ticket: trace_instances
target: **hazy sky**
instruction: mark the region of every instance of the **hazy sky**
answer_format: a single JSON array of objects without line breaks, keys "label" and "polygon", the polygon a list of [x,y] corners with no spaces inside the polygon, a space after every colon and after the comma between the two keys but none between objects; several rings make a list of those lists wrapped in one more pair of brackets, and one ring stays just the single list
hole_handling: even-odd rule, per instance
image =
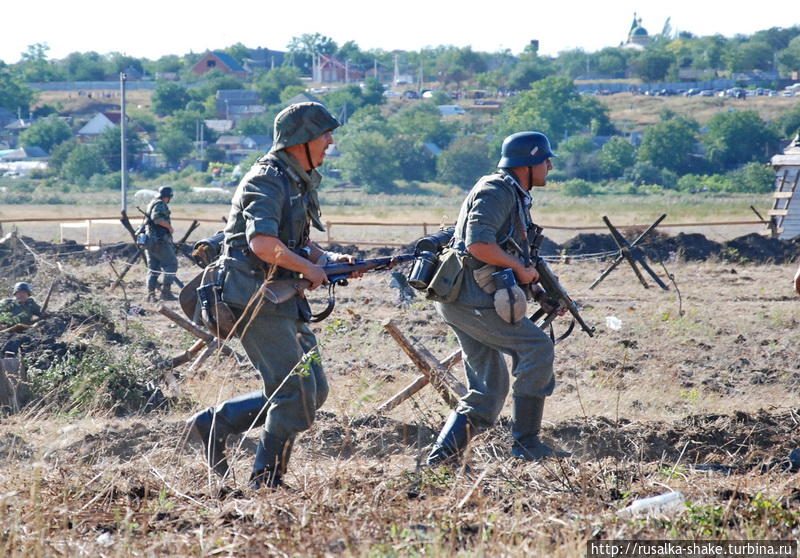
[{"label": "hazy sky", "polygon": [[353,39],[362,49],[413,50],[436,45],[472,46],[474,50],[493,52],[507,48],[517,55],[531,39],[539,39],[541,54],[554,55],[560,51],[579,47],[590,52],[609,46],[617,46],[625,39],[635,11],[643,20],[643,26],[652,34],[660,32],[668,16],[673,28],[701,36],[719,33],[728,37],[774,27],[788,27],[800,23],[800,5],[794,0],[745,1],[689,0],[632,1],[624,0],[523,0],[442,2],[435,0],[398,0],[365,2],[353,0],[226,1],[140,0],[126,4],[94,0],[40,0],[36,2],[7,2],[2,9],[4,23],[0,28],[0,61],[16,63],[29,44],[48,43],[50,58],[62,58],[72,52],[118,52],[137,57],[156,59],[163,55],[219,49],[240,42],[247,46],[283,50],[293,36],[319,32],[340,44]]}]

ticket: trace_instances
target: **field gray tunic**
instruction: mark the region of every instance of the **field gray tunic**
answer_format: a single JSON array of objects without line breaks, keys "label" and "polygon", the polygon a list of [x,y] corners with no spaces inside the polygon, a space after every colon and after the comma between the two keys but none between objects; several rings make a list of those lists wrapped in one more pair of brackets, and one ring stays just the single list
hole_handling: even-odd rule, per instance
[{"label": "field gray tunic", "polygon": [[[498,418],[509,390],[510,381],[504,355],[510,355],[512,360],[513,392],[514,396],[531,397],[552,395],[555,384],[553,367],[554,347],[549,337],[526,317],[514,324],[503,321],[494,309],[493,297],[480,289],[472,274],[472,269],[483,264],[470,255],[467,259],[462,288],[454,303],[435,303],[437,311],[455,333],[463,352],[468,392],[460,401],[457,411],[468,416],[476,424],[486,426],[493,424]],[[455,247],[466,252],[466,247],[475,242],[496,243],[513,254],[516,250],[506,248],[515,244],[521,248],[526,241],[523,232],[531,220],[530,214],[531,196],[517,182],[511,174],[501,170],[478,181],[462,204],[455,230]]]}]

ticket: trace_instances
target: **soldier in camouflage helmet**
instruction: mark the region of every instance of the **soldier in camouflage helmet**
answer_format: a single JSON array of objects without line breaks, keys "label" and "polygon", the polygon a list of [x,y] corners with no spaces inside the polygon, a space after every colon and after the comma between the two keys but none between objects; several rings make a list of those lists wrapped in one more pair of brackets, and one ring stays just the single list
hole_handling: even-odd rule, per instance
[{"label": "soldier in camouflage helmet", "polygon": [[[455,461],[463,451],[474,433],[495,423],[500,413],[510,386],[513,397],[512,455],[527,460],[537,460],[557,453],[539,440],[544,400],[554,389],[554,345],[550,338],[524,314],[525,294],[517,285],[531,285],[534,298],[539,298],[542,291],[536,284],[539,274],[531,263],[529,243],[535,231],[530,212],[532,204],[531,189],[545,186],[553,155],[548,138],[539,132],[521,132],[505,138],[497,171],[478,180],[462,204],[457,221],[451,251],[463,261],[462,281],[459,289],[445,300],[435,302],[436,310],[454,332],[462,349],[468,391],[446,422],[427,460],[429,466]],[[509,377],[504,355],[512,356],[513,368]],[[514,298],[505,282],[511,283],[519,298]],[[503,269],[512,269],[516,284]],[[517,302],[522,302],[523,309],[514,308]]]},{"label": "soldier in camouflage helmet", "polygon": [[13,298],[8,298],[0,301],[0,319],[2,319],[2,325],[6,326],[16,324],[32,325],[36,318],[40,318],[42,313],[40,307],[32,297],[32,290],[30,286],[27,282],[19,282],[14,286],[13,293]]},{"label": "soldier in camouflage helmet", "polygon": [[[277,115],[274,125],[274,143],[271,151],[257,161],[242,179],[235,192],[225,230],[223,253],[221,257],[222,297],[238,318],[245,314],[237,331],[248,357],[263,379],[264,389],[240,396],[199,412],[188,420],[192,435],[203,442],[209,464],[219,475],[226,476],[225,440],[229,435],[242,433],[250,428],[263,426],[250,481],[253,488],[281,486],[295,435],[310,427],[328,392],[328,384],[316,351],[317,341],[308,324],[310,312],[306,299],[300,296],[275,305],[256,294],[267,275],[277,278],[305,277],[315,289],[327,280],[321,265],[329,261],[353,262],[352,256],[325,252],[309,239],[310,226],[323,231],[317,192],[321,177],[317,169],[323,162],[327,149],[333,142],[332,131],[340,125],[322,104],[300,103],[289,106]],[[307,353],[315,356],[307,360],[302,374],[290,374]]]},{"label": "soldier in camouflage helmet", "polygon": [[158,298],[156,294],[159,276],[163,273],[163,278],[161,284],[161,299],[167,301],[173,301],[177,299],[171,291],[171,286],[174,280],[178,267],[177,255],[172,236],[174,230],[171,224],[169,204],[173,196],[173,188],[166,186],[160,189],[158,193],[149,204],[146,211],[149,218],[146,227],[149,240],[145,247],[145,253],[148,271],[147,276],[148,302],[155,302]]}]

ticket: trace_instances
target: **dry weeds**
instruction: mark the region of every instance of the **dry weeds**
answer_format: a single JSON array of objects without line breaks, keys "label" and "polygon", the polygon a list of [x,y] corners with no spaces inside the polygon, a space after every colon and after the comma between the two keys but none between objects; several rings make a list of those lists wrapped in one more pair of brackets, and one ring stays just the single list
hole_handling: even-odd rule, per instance
[{"label": "dry weeds", "polygon": [[[570,459],[531,464],[511,460],[508,407],[498,425],[475,438],[464,469],[416,470],[448,411],[430,387],[385,416],[374,416],[373,409],[415,377],[415,369],[381,327],[382,320],[394,317],[402,331],[442,358],[456,347],[454,337],[422,299],[403,306],[386,273],[369,275],[339,290],[337,310],[316,329],[333,391],[312,429],[299,438],[287,480],[290,488],[251,493],[246,484],[256,433],[231,442],[233,477],[222,484],[208,472],[197,449],[186,445],[184,420],[194,409],[259,386],[255,373],[228,360],[211,361],[193,375],[182,368],[184,394],[170,410],[117,417],[102,412],[76,418],[35,407],[0,423],[0,455],[7,464],[0,476],[0,553],[7,556],[506,556],[585,557],[586,540],[618,538],[676,538],[797,539],[800,534],[800,478],[786,468],[788,452],[799,446],[800,370],[796,331],[799,301],[790,288],[794,265],[734,266],[722,263],[670,264],[682,296],[682,317],[676,290],[643,289],[629,269],[620,267],[592,292],[585,289],[606,265],[593,262],[553,266],[575,299],[584,304],[584,318],[599,329],[594,339],[577,332],[557,348],[558,389],[546,408],[546,437],[575,455]],[[121,318],[122,294],[106,289],[113,274],[106,263],[63,268],[91,288],[90,296],[108,306],[117,331],[130,331],[120,344],[91,330],[71,334],[86,344],[99,343],[122,354],[153,342],[161,356],[183,352],[192,340],[155,311]],[[615,513],[635,498],[682,490],[688,504],[670,516],[624,520]],[[144,298],[141,269],[127,287],[128,296]],[[57,312],[71,295],[61,291],[51,303]],[[619,331],[606,327],[607,315],[623,320]],[[180,275],[186,280],[195,271],[182,259]]]}]

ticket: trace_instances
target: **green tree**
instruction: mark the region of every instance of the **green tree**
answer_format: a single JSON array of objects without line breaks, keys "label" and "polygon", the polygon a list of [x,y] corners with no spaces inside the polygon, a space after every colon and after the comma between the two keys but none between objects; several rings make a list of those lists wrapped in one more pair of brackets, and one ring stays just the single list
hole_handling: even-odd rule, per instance
[{"label": "green tree", "polygon": [[62,175],[62,169],[70,153],[81,144],[74,138],[60,143],[53,148],[48,159],[48,170],[55,175]]},{"label": "green tree", "polygon": [[532,46],[528,44],[520,56],[518,62],[509,73],[507,82],[510,89],[523,90],[530,88],[531,84],[551,75],[555,72],[555,66],[550,59],[539,57],[536,49]]},{"label": "green tree", "polygon": [[386,88],[381,84],[379,80],[374,77],[370,77],[365,80],[365,86],[363,90],[363,96],[364,104],[369,105],[381,105],[385,103],[386,99],[383,94]]},{"label": "green tree", "polygon": [[26,51],[22,53],[21,60],[17,65],[17,70],[21,75],[23,81],[28,82],[44,82],[57,80],[62,77],[59,73],[55,65],[47,60],[47,53],[51,48],[45,43],[36,43],[27,47]]},{"label": "green tree", "polygon": [[[103,131],[94,142],[93,146],[108,168],[115,170],[121,169],[121,150],[120,129],[117,127],[111,127]],[[131,166],[143,149],[143,144],[137,133],[128,126],[126,129],[126,153],[129,166]]]},{"label": "green tree", "polygon": [[595,69],[599,75],[620,78],[625,77],[625,73],[628,65],[628,57],[622,48],[608,47],[591,56],[592,62],[591,68]]},{"label": "green tree", "polygon": [[12,68],[0,60],[0,106],[16,113],[18,108],[23,107],[27,109],[29,105],[35,98],[35,91],[22,82],[12,71]]},{"label": "green tree", "polygon": [[203,86],[186,89],[191,99],[203,102],[210,97],[214,97],[219,90],[236,90],[245,88],[243,82],[234,76],[225,73],[218,69],[214,69],[203,75],[202,78],[205,83]]},{"label": "green tree", "polygon": [[158,143],[158,150],[162,153],[169,164],[176,167],[184,157],[191,153],[193,146],[193,142],[178,130],[173,129],[160,136]]},{"label": "green tree", "polygon": [[361,88],[357,85],[350,85],[331,92],[324,96],[324,101],[330,112],[338,117],[341,121],[346,121],[348,117],[365,104],[364,97]]},{"label": "green tree", "polygon": [[800,133],[800,104],[796,104],[790,109],[784,112],[779,118],[777,124],[778,129],[784,138],[793,138],[796,134]]},{"label": "green tree", "polygon": [[670,69],[676,62],[674,55],[666,49],[658,48],[648,48],[638,57],[631,61],[631,68],[634,76],[639,78],[646,82],[656,82],[665,80]]},{"label": "green tree", "polygon": [[339,142],[342,154],[339,160],[338,165],[345,179],[361,186],[367,193],[387,192],[394,189],[394,181],[399,178],[401,174],[399,162],[392,150],[390,142],[386,137],[376,132],[367,132],[358,134],[349,134]]},{"label": "green tree", "polygon": [[85,53],[75,52],[71,53],[65,58],[57,63],[62,70],[69,81],[95,81],[104,80],[107,74],[111,73],[109,68],[105,60],[97,53],[92,51]]},{"label": "green tree", "polygon": [[489,157],[489,147],[484,138],[473,135],[459,137],[455,140],[437,157],[437,178],[442,182],[458,186],[463,189],[469,189],[480,176],[484,175],[492,169],[494,163]]},{"label": "green tree", "polygon": [[728,69],[733,72],[739,72],[755,70],[768,70],[772,68],[774,51],[768,44],[760,42],[748,41],[739,44],[734,47],[727,50],[723,58],[726,62]]},{"label": "green tree", "polygon": [[615,178],[622,176],[625,170],[634,164],[636,159],[636,149],[630,142],[619,136],[614,136],[602,146],[599,156],[599,161],[601,170],[606,177]]},{"label": "green tree", "polygon": [[300,73],[296,67],[290,66],[280,66],[266,72],[259,77],[256,82],[256,89],[259,93],[259,97],[262,103],[269,105],[280,103],[280,93],[288,86],[301,86]]},{"label": "green tree", "polygon": [[441,148],[445,148],[453,139],[455,132],[455,128],[453,124],[442,121],[440,113],[436,106],[431,103],[416,103],[402,109],[390,119],[390,124],[398,133],[413,138],[421,143],[430,142],[437,144]]},{"label": "green tree", "polygon": [[544,133],[555,143],[560,138],[588,130],[593,120],[597,121],[597,132],[604,135],[613,133],[613,127],[608,116],[608,109],[595,98],[579,95],[570,79],[561,77],[548,77],[533,84],[531,90],[522,92],[507,103],[499,118],[497,139],[498,143],[509,134],[525,130],[535,130]]},{"label": "green tree", "polygon": [[307,33],[297,37],[293,37],[287,47],[288,53],[287,57],[288,63],[299,68],[305,73],[310,73],[312,64],[312,54],[318,54],[331,55],[335,54],[337,50],[337,43],[332,39],[319,33]]},{"label": "green tree", "polygon": [[152,95],[152,106],[154,111],[160,116],[169,115],[178,110],[184,109],[190,98],[185,87],[173,82],[159,82],[155,90]]},{"label": "green tree", "polygon": [[640,146],[638,150],[638,162],[647,163],[661,169],[667,169],[682,174],[691,170],[691,158],[695,148],[698,126],[696,122],[683,118],[678,117],[661,121],[648,127],[645,132]]},{"label": "green tree", "polygon": [[425,181],[432,180],[436,174],[436,159],[431,153],[427,151],[421,143],[409,137],[396,135],[390,138],[390,147],[393,151],[399,165],[401,176],[404,180],[413,181]]},{"label": "green tree", "polygon": [[559,143],[558,154],[558,159],[553,162],[557,163],[559,170],[563,170],[569,178],[596,179],[600,173],[600,166],[598,154],[590,137],[586,136],[573,136]]},{"label": "green tree", "polygon": [[783,71],[794,71],[798,68],[800,68],[800,35],[791,39],[791,40],[786,47],[778,53],[777,59]]},{"label": "green tree", "polygon": [[72,132],[69,126],[55,115],[51,115],[46,118],[36,121],[26,130],[20,134],[20,144],[24,146],[38,146],[49,152],[56,145],[71,138]]},{"label": "green tree", "polygon": [[777,144],[777,135],[760,117],[755,111],[736,111],[734,112],[718,113],[711,118],[707,124],[708,132],[704,137],[708,161],[722,169],[732,168],[751,161],[767,161]]},{"label": "green tree", "polygon": [[738,192],[761,193],[768,193],[774,190],[775,177],[775,173],[769,165],[757,162],[750,162],[737,169],[728,173],[728,177],[731,183],[731,189]]},{"label": "green tree", "polygon": [[75,148],[71,150],[64,163],[61,170],[62,176],[68,180],[77,183],[83,183],[96,174],[104,174],[109,172],[109,167],[104,160],[102,155],[96,146],[87,144],[78,144]]}]

